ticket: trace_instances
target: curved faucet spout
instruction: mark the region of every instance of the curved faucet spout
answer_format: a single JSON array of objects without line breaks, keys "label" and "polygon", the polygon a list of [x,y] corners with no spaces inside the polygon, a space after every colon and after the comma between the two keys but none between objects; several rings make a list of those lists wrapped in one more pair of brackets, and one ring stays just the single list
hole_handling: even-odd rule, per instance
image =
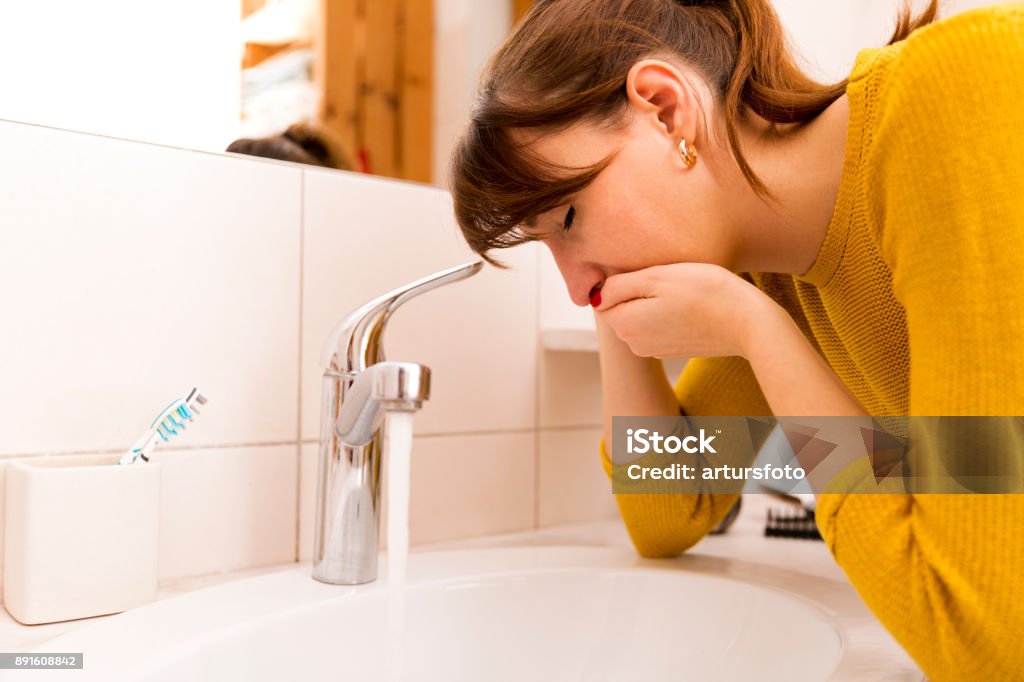
[{"label": "curved faucet spout", "polygon": [[441,271],[398,288],[365,304],[344,318],[327,337],[321,353],[321,366],[338,372],[357,373],[385,359],[381,342],[385,325],[393,312],[405,302],[421,294],[446,284],[468,278],[481,270],[483,261],[475,261]]}]

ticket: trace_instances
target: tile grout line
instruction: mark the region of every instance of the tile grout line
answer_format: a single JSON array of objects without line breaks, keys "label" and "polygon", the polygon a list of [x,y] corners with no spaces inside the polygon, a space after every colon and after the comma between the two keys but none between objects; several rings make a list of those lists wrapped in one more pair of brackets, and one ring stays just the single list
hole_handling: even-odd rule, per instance
[{"label": "tile grout line", "polygon": [[294,551],[294,558],[296,562],[300,560],[301,538],[301,521],[302,463],[302,422],[303,356],[304,292],[304,239],[305,217],[305,170],[300,169],[299,178],[299,226],[298,317],[297,389],[296,414],[297,421],[296,430],[296,481]]},{"label": "tile grout line", "polygon": [[540,494],[541,484],[540,480],[541,410],[541,392],[543,353],[543,348],[540,341],[541,331],[541,317],[540,313],[541,299],[541,252],[539,248],[535,248],[535,306],[534,317],[535,327],[534,342],[535,364],[535,398],[534,439],[534,471],[533,526],[534,530],[540,528]]},{"label": "tile grout line", "polygon": [[[142,139],[121,137],[99,132],[83,130],[73,130],[37,122],[21,121],[0,116],[0,125],[23,126],[46,130],[56,133],[76,137],[98,138],[117,143],[157,148],[189,154],[196,154],[221,159],[234,160],[242,163],[267,165],[293,169],[295,162],[234,152],[216,151],[179,146],[172,144]],[[367,175],[364,179],[372,181],[418,188],[437,188],[435,184],[426,182],[397,178]],[[311,171],[316,172],[316,165],[307,169],[299,169],[304,173]],[[321,172],[334,172],[334,169],[320,168]]]},{"label": "tile grout line", "polygon": [[[415,437],[424,439],[454,437],[493,436],[532,433],[560,432],[596,429],[600,428],[600,424],[575,424],[571,425],[547,426],[535,429],[531,427],[515,429],[503,429],[416,434]],[[318,439],[297,440],[292,440],[213,443],[187,446],[174,446],[168,445],[161,447],[160,452],[185,452],[199,450],[232,449],[314,444],[318,443]],[[120,454],[124,452],[123,447],[82,450],[21,452],[0,453],[0,461],[10,459],[40,457],[97,455]]]},{"label": "tile grout line", "polygon": [[[197,450],[237,450],[241,447],[269,447],[295,444],[295,440],[255,440],[250,442],[220,442],[196,445],[165,445],[160,448],[160,453],[184,453]],[[0,453],[0,461],[32,457],[73,457],[85,455],[107,455],[124,454],[124,447],[96,447],[96,449],[88,450],[70,450],[28,453]]]}]

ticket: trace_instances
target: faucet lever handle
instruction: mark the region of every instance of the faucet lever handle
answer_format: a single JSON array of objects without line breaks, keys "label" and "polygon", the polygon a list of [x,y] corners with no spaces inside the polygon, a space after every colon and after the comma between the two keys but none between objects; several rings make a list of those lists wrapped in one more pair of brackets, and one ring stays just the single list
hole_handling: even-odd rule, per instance
[{"label": "faucet lever handle", "polygon": [[410,299],[440,286],[467,278],[479,272],[483,265],[483,261],[475,261],[438,272],[405,285],[368,302],[343,319],[327,337],[321,353],[321,365],[326,368],[349,373],[357,373],[383,360],[382,338],[385,324],[394,310]]},{"label": "faucet lever handle", "polygon": [[416,363],[391,361],[377,363],[359,373],[347,392],[334,430],[341,442],[350,447],[364,446],[372,440],[380,425],[386,411],[411,411],[421,408],[424,400],[430,399],[430,368]]}]

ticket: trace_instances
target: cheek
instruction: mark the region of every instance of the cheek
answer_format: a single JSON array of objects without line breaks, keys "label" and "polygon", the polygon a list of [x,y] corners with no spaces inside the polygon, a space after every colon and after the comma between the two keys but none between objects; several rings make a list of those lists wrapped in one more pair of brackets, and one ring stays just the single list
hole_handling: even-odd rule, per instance
[{"label": "cheek", "polygon": [[647,232],[643,219],[638,217],[628,209],[620,206],[603,219],[600,227],[586,237],[585,260],[613,271],[624,272],[639,270],[654,264],[652,254],[657,252],[656,242]]},{"label": "cheek", "polygon": [[673,239],[669,227],[671,217],[666,215],[649,189],[626,178],[614,191],[607,191],[602,197],[602,206],[594,211],[595,217],[584,227],[587,250],[595,261],[627,271],[637,270],[662,261]]}]

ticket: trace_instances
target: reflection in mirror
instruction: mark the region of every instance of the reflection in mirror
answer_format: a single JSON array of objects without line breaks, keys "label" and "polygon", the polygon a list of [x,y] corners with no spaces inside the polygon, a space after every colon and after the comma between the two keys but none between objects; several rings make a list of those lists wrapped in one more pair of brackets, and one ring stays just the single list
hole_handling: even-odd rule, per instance
[{"label": "reflection in mirror", "polygon": [[345,149],[337,135],[324,126],[309,122],[302,122],[290,125],[283,133],[254,139],[242,138],[231,143],[225,151],[343,170],[355,170]]},{"label": "reflection in mirror", "polygon": [[477,74],[487,56],[507,34],[512,18],[512,0],[490,0],[468,3],[463,0],[178,0],[171,4],[132,0],[28,0],[0,3],[0,118],[121,138],[213,152],[237,151],[442,185],[448,150],[467,117]]},{"label": "reflection in mirror", "polygon": [[[330,166],[444,185],[449,152],[465,125],[483,64],[532,4],[531,0],[176,0],[172,3],[146,0],[2,0],[0,8],[0,118],[206,151],[224,152],[234,141],[268,139],[257,146],[241,142],[245,153],[292,154],[294,125],[305,126],[297,154],[308,164],[310,157]],[[809,4],[801,0],[772,0],[809,72],[824,82],[845,78],[857,49],[885,42],[899,0],[846,0]],[[994,0],[944,0],[943,14],[953,14]],[[328,161],[310,145],[333,150]]]},{"label": "reflection in mirror", "polygon": [[338,135],[345,148],[351,152],[360,171],[425,182],[431,181],[434,0],[322,0],[322,35],[317,48],[317,73],[322,93],[318,115],[322,123]]}]

